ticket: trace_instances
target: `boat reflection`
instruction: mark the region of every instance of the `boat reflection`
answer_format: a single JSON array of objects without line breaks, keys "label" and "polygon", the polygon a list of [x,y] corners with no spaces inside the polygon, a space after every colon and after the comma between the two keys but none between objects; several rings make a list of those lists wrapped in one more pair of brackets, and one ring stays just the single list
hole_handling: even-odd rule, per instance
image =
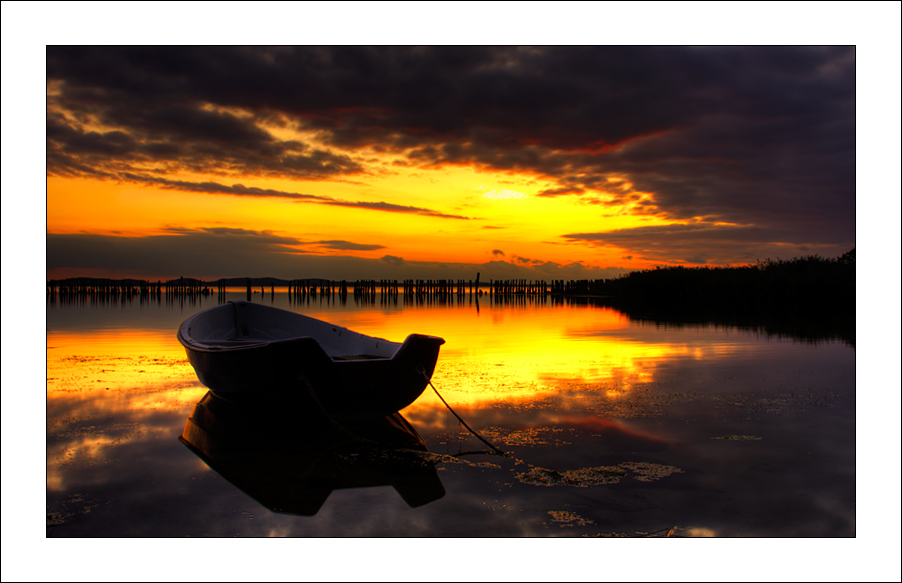
[{"label": "boat reflection", "polygon": [[326,416],[302,407],[293,407],[290,402],[222,396],[210,391],[198,402],[179,439],[185,445],[217,473],[268,509],[277,513],[310,516],[316,515],[333,490],[391,485],[411,508],[421,506],[443,497],[445,492],[433,463],[425,459],[428,449],[411,424],[398,413],[376,419],[343,420],[340,424]]}]

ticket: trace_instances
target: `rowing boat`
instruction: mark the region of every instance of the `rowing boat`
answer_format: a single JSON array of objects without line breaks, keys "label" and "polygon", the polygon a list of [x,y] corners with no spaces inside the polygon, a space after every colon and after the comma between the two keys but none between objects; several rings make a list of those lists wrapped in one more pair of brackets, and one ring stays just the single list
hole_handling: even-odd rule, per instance
[{"label": "rowing boat", "polygon": [[300,384],[310,393],[321,408],[329,415],[382,417],[396,412],[409,405],[421,395],[433,374],[443,338],[412,333],[401,343],[366,335],[294,312],[238,300],[202,311],[186,319],[179,328],[177,335],[200,382],[215,393],[225,394],[251,391],[294,390]]}]

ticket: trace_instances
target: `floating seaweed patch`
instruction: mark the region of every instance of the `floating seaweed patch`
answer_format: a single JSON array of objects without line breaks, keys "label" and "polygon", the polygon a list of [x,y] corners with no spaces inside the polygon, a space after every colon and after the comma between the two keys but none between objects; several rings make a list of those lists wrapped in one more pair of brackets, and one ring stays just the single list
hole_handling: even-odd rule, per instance
[{"label": "floating seaweed patch", "polygon": [[650,532],[639,531],[632,534],[620,532],[603,533],[599,533],[591,535],[582,535],[586,537],[617,538],[673,538],[683,536],[679,533],[683,528],[679,526],[669,527]]},{"label": "floating seaweed patch", "polygon": [[565,527],[584,526],[594,524],[594,521],[582,517],[575,513],[567,511],[548,511],[548,514],[552,516],[552,523],[558,523],[562,528]]},{"label": "floating seaweed patch", "polygon": [[584,533],[583,537],[604,538],[630,538],[636,536],[631,534],[616,532],[610,533],[599,533],[591,535],[585,534]]},{"label": "floating seaweed patch", "polygon": [[649,482],[664,478],[676,473],[684,473],[681,469],[674,466],[637,462],[628,462],[613,466],[600,466],[560,472],[553,470],[534,466],[525,472],[514,474],[523,483],[539,486],[567,486],[586,487],[598,485],[616,484],[630,472],[634,473],[634,478],[639,481]]},{"label": "floating seaweed patch", "polygon": [[47,511],[46,525],[47,527],[60,526],[66,524],[71,517],[75,516],[74,512],[64,511]]},{"label": "floating seaweed patch", "polygon": [[46,525],[47,527],[60,526],[66,524],[74,517],[78,514],[88,515],[92,510],[100,505],[100,499],[94,498],[77,493],[69,495],[61,504],[62,508],[58,507],[52,510],[48,506]]},{"label": "floating seaweed patch", "polygon": [[472,467],[493,468],[499,468],[499,466],[490,462],[474,462],[458,457],[451,455],[432,452],[424,452],[416,450],[398,450],[419,458],[427,462],[435,464],[443,463],[460,464]]},{"label": "floating seaweed patch", "polygon": [[514,474],[523,483],[539,486],[554,486],[563,485],[581,487],[585,487],[597,485],[618,483],[622,477],[626,475],[626,471],[616,466],[601,466],[560,472],[553,470],[537,467],[533,467],[525,472]]},{"label": "floating seaweed patch", "polygon": [[494,441],[499,441],[505,445],[510,446],[545,446],[558,447],[571,444],[557,437],[567,431],[563,428],[555,427],[532,427],[505,433],[501,428],[493,427],[489,427],[481,432],[488,439]]},{"label": "floating seaweed patch", "polygon": [[638,475],[633,476],[635,480],[647,482],[655,481],[669,476],[675,473],[685,473],[681,469],[674,466],[656,464],[640,462],[628,462],[619,465],[621,467],[632,471]]}]

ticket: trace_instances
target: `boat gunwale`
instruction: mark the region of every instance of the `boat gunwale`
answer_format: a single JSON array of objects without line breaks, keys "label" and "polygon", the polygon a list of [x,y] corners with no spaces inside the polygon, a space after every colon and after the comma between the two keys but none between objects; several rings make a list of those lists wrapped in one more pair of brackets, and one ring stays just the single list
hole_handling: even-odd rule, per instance
[{"label": "boat gunwale", "polygon": [[[310,339],[322,346],[321,342],[317,337],[308,334],[283,338],[268,339],[264,340],[249,338],[245,344],[239,340],[225,340],[213,342],[203,342],[192,337],[188,332],[192,324],[200,317],[205,315],[209,316],[211,312],[222,311],[230,305],[234,308],[241,304],[263,309],[288,313],[310,322],[331,327],[333,331],[340,330],[363,338],[367,340],[373,340],[394,348],[394,352],[389,356],[354,358],[355,355],[329,355],[335,362],[351,362],[389,360],[393,359],[405,342],[395,342],[380,337],[364,334],[336,324],[292,311],[239,300],[232,301],[200,311],[186,318],[179,327],[177,337],[183,347],[193,351],[207,353],[239,352],[247,350],[263,348],[278,344],[295,342],[306,339]],[[418,336],[430,336],[432,335],[411,334]],[[225,344],[225,342],[233,342],[236,344]]]}]

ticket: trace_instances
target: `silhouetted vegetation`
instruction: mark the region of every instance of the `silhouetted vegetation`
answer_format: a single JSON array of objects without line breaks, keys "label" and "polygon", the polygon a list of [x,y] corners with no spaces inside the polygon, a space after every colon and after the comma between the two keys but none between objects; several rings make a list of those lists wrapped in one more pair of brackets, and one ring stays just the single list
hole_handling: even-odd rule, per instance
[{"label": "silhouetted vegetation", "polygon": [[769,332],[786,334],[810,339],[838,337],[854,344],[855,332],[855,248],[832,260],[815,255],[787,260],[763,260],[754,265],[731,267],[671,267],[632,272],[616,279],[592,282],[592,294],[603,296],[603,303],[620,310],[633,318],[667,322],[725,322],[741,325],[764,325]]}]

